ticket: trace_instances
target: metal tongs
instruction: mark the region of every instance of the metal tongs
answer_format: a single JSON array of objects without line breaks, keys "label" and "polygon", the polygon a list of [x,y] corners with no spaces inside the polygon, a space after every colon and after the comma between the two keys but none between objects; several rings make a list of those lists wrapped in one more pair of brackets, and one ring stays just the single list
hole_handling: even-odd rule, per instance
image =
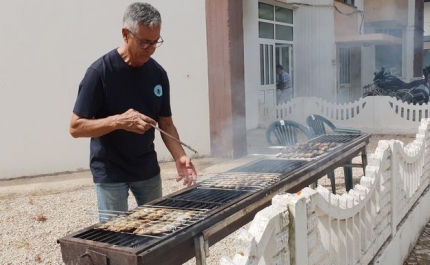
[{"label": "metal tongs", "polygon": [[184,146],[195,153],[199,153],[194,149],[192,148],[188,145],[184,143],[178,139],[177,139],[173,136],[164,131],[156,126],[152,124],[150,124],[152,127],[162,133],[171,138],[177,142]]}]

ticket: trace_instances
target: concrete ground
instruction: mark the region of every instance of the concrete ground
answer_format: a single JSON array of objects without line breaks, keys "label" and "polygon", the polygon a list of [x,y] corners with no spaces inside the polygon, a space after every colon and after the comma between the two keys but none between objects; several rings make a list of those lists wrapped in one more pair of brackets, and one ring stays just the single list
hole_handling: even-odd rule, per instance
[{"label": "concrete ground", "polygon": [[[73,172],[59,173],[48,175],[22,178],[10,180],[0,180],[0,199],[15,197],[28,196],[57,193],[89,187],[93,187],[92,177],[90,171],[82,171],[80,172]],[[193,162],[199,174],[206,174],[223,172],[257,159],[263,155],[271,155],[279,152],[279,150],[269,148],[265,139],[265,130],[261,129],[256,129],[248,132],[247,136],[248,144],[248,156],[236,160],[206,157],[193,159]],[[407,260],[406,260],[403,265],[430,264],[430,222],[425,228],[422,234]],[[174,162],[164,162],[160,163],[162,176],[175,176],[176,170]]]}]

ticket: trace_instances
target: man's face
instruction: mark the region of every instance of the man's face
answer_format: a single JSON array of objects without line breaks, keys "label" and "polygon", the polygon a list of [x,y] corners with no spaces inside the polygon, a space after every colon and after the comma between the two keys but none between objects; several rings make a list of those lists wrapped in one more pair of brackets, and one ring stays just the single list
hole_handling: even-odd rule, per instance
[{"label": "man's face", "polygon": [[276,68],[276,73],[279,75],[282,71],[282,69],[278,68]]},{"label": "man's face", "polygon": [[150,27],[144,26],[139,26],[137,32],[132,32],[126,29],[123,29],[123,34],[127,34],[128,41],[127,44],[127,48],[133,62],[138,65],[142,65],[147,62],[152,55],[156,51],[157,42],[162,41],[160,34],[161,26]]}]

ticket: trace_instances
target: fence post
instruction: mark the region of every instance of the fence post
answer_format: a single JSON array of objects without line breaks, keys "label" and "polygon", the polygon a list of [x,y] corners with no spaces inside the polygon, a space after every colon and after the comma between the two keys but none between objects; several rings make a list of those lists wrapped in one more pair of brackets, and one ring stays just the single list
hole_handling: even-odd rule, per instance
[{"label": "fence post", "polygon": [[289,241],[291,257],[291,264],[304,265],[308,265],[308,234],[307,236],[308,231],[307,222],[308,224],[306,198],[304,197],[298,198],[298,195],[292,195],[288,203],[288,208],[291,215],[290,220],[290,241]]},{"label": "fence post", "polygon": [[397,145],[395,145],[393,140],[391,140],[390,143],[390,147],[391,153],[390,158],[391,162],[390,183],[391,188],[390,191],[390,199],[392,203],[391,220],[392,225],[392,229],[391,234],[393,238],[395,237],[397,230],[397,225],[398,203],[399,197],[397,193],[397,185],[399,181],[398,179],[402,176],[399,175],[399,163],[397,155]]}]

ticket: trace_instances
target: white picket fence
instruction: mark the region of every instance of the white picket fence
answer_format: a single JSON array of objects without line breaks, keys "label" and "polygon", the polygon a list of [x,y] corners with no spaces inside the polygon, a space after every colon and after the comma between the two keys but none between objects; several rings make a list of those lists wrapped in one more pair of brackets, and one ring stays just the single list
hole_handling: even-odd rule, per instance
[{"label": "white picket fence", "polygon": [[256,264],[295,264],[299,265],[312,264],[402,264],[430,217],[429,167],[430,159],[430,119],[423,119],[420,124],[414,141],[406,146],[398,140],[379,141],[378,146],[373,154],[369,154],[368,165],[360,183],[347,193],[340,195],[335,195],[320,185],[314,190],[306,187],[300,194],[286,194],[276,195],[272,200],[272,205],[257,213],[248,230],[242,228],[239,232],[236,241],[236,253],[233,258],[223,257],[219,263],[223,265]]},{"label": "white picket fence", "polygon": [[328,102],[319,98],[311,97],[302,97],[294,98],[284,104],[276,105],[259,104],[259,127],[266,128],[271,122],[282,119],[291,120],[304,124],[307,117],[312,114],[317,114],[325,117],[332,121],[337,127],[346,127],[358,129],[368,133],[415,133],[417,127],[422,118],[429,118],[430,114],[429,105],[425,104],[421,105],[414,105],[401,102],[394,98],[387,96],[376,96],[361,98],[357,101],[343,104],[336,104]]}]

